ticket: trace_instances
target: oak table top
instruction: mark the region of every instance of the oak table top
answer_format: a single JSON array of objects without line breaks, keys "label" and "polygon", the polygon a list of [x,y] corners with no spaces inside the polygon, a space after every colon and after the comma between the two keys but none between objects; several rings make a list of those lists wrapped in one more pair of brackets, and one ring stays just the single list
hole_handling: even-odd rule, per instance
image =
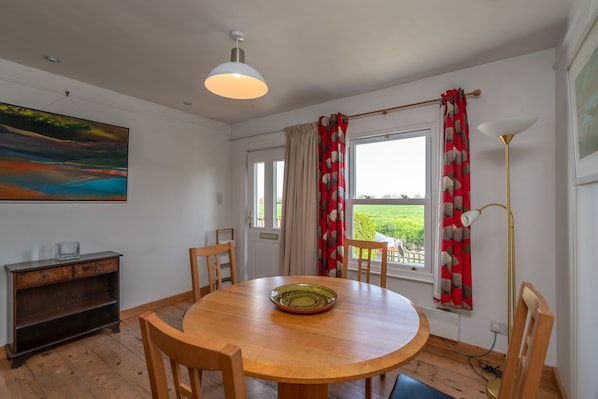
[{"label": "oak table top", "polygon": [[[257,279],[230,285],[203,297],[189,308],[183,319],[183,331],[198,336],[217,347],[232,343],[241,347],[246,376],[278,382],[278,397],[286,399],[297,398],[327,398],[329,383],[362,379],[391,371],[410,361],[421,351],[429,336],[429,326],[425,315],[408,299],[394,292],[371,284],[340,278],[312,276],[276,276]],[[285,284],[306,283],[326,286],[337,292],[338,299],[334,306],[325,312],[313,314],[294,314],[280,310],[270,301],[269,292]]]}]

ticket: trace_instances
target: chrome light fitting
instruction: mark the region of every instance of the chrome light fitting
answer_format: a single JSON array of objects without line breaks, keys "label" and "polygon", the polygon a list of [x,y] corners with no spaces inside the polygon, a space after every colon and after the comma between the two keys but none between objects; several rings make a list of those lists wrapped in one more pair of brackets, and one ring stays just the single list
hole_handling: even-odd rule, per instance
[{"label": "chrome light fitting", "polygon": [[244,51],[239,46],[239,41],[244,41],[244,36],[242,32],[234,30],[230,34],[232,39],[236,41],[236,47],[231,50],[231,61],[216,66],[209,74],[204,83],[207,89],[213,93],[223,97],[234,99],[254,99],[264,96],[268,91],[268,87],[263,77],[256,69],[245,63]]}]

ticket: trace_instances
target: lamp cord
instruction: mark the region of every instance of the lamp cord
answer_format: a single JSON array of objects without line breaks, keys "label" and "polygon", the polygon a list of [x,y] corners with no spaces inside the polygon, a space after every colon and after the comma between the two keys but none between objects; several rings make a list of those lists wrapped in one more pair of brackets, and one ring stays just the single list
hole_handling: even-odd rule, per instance
[{"label": "lamp cord", "polygon": [[446,348],[452,351],[457,354],[464,356],[471,357],[481,357],[485,356],[490,353],[491,353],[496,343],[497,335],[496,331],[495,333],[494,331],[494,336],[492,344],[490,348],[485,352],[479,354],[475,354],[465,353],[459,351],[453,347],[448,345],[444,340],[442,341]]},{"label": "lamp cord", "polygon": [[482,353],[477,354],[469,353],[464,353],[459,351],[453,347],[448,345],[443,339],[442,341],[446,348],[450,350],[459,355],[468,357],[468,363],[474,372],[487,382],[489,379],[482,373],[486,372],[491,374],[498,378],[502,377],[502,372],[499,366],[494,367],[487,362],[480,359],[478,359],[478,367],[482,370],[480,371],[476,370],[476,369],[472,363],[472,359],[482,357],[487,355],[491,353],[496,343],[498,333],[494,332],[494,336],[492,344],[490,348],[486,351]]}]

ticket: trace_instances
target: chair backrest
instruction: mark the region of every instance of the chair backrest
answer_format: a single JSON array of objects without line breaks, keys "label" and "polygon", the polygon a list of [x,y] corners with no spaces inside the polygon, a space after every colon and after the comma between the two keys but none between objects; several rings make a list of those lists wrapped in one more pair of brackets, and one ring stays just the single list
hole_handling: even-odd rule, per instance
[{"label": "chair backrest", "polygon": [[193,292],[195,302],[201,298],[199,272],[199,264],[198,257],[205,257],[208,274],[209,292],[212,292],[222,287],[223,278],[222,277],[222,257],[226,256],[228,260],[228,266],[230,270],[230,280],[231,284],[237,283],[236,266],[236,260],[234,246],[234,241],[212,245],[203,247],[189,248]]},{"label": "chair backrest", "polygon": [[218,244],[230,241],[234,241],[234,228],[221,228],[216,230],[216,243]]},{"label": "chair backrest", "polygon": [[362,274],[365,274],[365,281],[369,284],[371,271],[372,251],[377,251],[381,263],[380,278],[380,287],[386,288],[387,267],[388,247],[388,242],[382,242],[359,240],[345,238],[343,263],[342,274],[342,278],[347,278],[349,262],[352,257],[352,250],[355,248],[358,254],[357,261],[358,268],[357,273],[357,280],[361,281]]},{"label": "chair backrest", "polygon": [[[169,399],[168,382],[163,354],[168,358],[172,373],[174,384],[174,390],[178,399],[185,398],[201,399],[201,374],[203,370],[221,371],[223,380],[224,398],[229,399],[247,399],[241,349],[235,345],[229,344],[218,350],[208,349],[199,338],[188,335],[172,327],[163,321],[154,312],[145,312],[139,319],[152,395],[154,399]],[[187,368],[189,372],[189,384],[185,383],[180,368]]]},{"label": "chair backrest", "polygon": [[554,320],[554,316],[543,296],[529,283],[524,282],[521,286],[513,327],[498,397],[500,399],[514,399],[535,398],[539,387]]}]

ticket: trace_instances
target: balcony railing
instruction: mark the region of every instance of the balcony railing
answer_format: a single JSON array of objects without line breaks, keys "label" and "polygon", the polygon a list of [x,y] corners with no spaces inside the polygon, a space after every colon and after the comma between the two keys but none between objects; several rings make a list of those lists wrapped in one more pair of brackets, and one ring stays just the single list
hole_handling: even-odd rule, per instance
[{"label": "balcony railing", "polygon": [[388,262],[399,263],[413,265],[424,265],[425,258],[423,252],[411,251],[407,251],[389,250],[387,258]]}]

